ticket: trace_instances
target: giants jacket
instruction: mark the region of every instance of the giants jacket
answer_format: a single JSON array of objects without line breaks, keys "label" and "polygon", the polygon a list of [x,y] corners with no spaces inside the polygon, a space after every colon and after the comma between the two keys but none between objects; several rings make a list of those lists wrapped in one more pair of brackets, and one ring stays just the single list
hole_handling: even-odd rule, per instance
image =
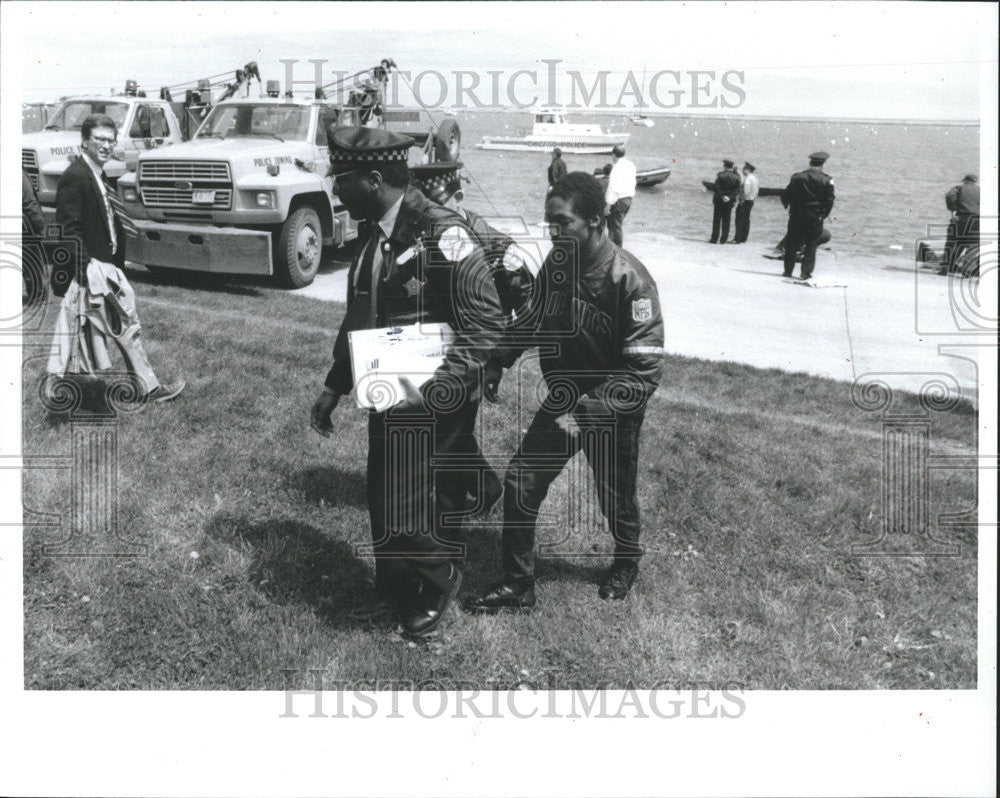
[{"label": "giants jacket", "polygon": [[[375,288],[375,308],[369,296],[354,295],[353,288],[361,254],[354,259],[349,273],[347,311],[333,349],[334,362],[324,384],[338,394],[349,394],[354,383],[350,359],[348,333],[355,330],[426,323],[447,322],[455,332],[454,342],[433,378],[420,389],[426,397],[440,389],[443,395],[453,395],[460,384],[466,401],[480,397],[483,367],[501,343],[505,321],[497,292],[483,253],[468,225],[455,213],[428,200],[417,188],[407,186],[392,235],[382,246],[383,263]],[[371,233],[371,222],[360,228],[359,237],[365,241]]]},{"label": "giants jacket", "polygon": [[580,267],[578,277],[571,261],[556,248],[547,258],[538,275],[536,296],[528,319],[535,325],[531,334],[510,343],[519,353],[531,346],[538,345],[542,371],[550,391],[544,405],[561,413],[580,405],[588,412],[627,411],[640,410],[658,386],[663,366],[664,328],[657,286],[641,262],[603,237],[592,255]]}]

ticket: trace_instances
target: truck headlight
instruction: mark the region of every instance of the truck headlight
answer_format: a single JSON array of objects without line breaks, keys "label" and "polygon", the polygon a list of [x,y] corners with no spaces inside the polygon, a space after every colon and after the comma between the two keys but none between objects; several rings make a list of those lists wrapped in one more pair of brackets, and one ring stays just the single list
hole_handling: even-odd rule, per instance
[{"label": "truck headlight", "polygon": [[123,187],[122,192],[122,199],[127,202],[138,202],[137,190],[133,187]]},{"label": "truck headlight", "polygon": [[257,192],[255,195],[256,206],[260,208],[273,208],[273,193],[265,191],[263,192]]}]

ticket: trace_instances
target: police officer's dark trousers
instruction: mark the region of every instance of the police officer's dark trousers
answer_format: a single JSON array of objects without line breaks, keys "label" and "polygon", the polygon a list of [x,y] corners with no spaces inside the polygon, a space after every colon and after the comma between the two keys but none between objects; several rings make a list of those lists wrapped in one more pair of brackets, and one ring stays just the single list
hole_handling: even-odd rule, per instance
[{"label": "police officer's dark trousers", "polygon": [[748,239],[750,228],[750,217],[754,201],[745,200],[737,206],[735,216],[735,234],[734,239],[736,243],[745,243]]},{"label": "police officer's dark trousers", "polygon": [[801,269],[801,278],[806,279],[811,277],[815,266],[816,252],[819,240],[823,232],[822,220],[814,213],[807,211],[799,211],[793,210],[789,216],[784,256],[784,276],[791,277],[793,273],[796,259],[796,255],[800,247],[805,246]]},{"label": "police officer's dark trousers", "polygon": [[461,524],[459,520],[466,510],[465,483],[449,460],[460,461],[468,448],[467,438],[473,432],[479,400],[462,402],[458,407],[444,411],[423,409],[404,413],[392,410],[369,416],[368,497],[376,571],[376,590],[385,597],[409,598],[422,587],[441,591],[449,589],[452,577],[451,563],[461,562],[464,550],[458,541]]},{"label": "police officer's dark trousers", "polygon": [[[525,585],[534,582],[536,529],[538,512],[551,484],[569,461],[582,448],[594,475],[600,505],[614,540],[615,560],[636,560],[642,555],[639,544],[640,522],[636,490],[640,430],[645,408],[635,412],[593,415],[578,411],[574,414],[582,431],[572,436],[557,425],[556,418],[561,413],[553,413],[543,407],[536,414],[507,470],[504,488],[504,523],[502,535],[504,582]],[[561,526],[543,530],[542,550],[556,555],[574,545],[569,538],[572,531]],[[570,491],[571,501],[579,502],[579,485],[574,485]]]},{"label": "police officer's dark trousers", "polygon": [[726,243],[729,236],[732,214],[733,202],[724,202],[716,197],[713,201],[713,219],[712,232],[710,243]]}]

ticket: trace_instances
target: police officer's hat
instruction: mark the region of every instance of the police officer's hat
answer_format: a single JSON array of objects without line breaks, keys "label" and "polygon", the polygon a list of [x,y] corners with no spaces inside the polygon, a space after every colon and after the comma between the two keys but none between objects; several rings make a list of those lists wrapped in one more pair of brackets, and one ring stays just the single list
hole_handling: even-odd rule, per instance
[{"label": "police officer's hat", "polygon": [[973,173],[969,173],[964,176],[963,182],[976,183],[978,182],[978,176]]},{"label": "police officer's hat", "polygon": [[755,166],[749,162],[748,161],[744,163],[744,168],[748,169],[752,172],[755,171]]},{"label": "police officer's hat", "polygon": [[331,168],[328,174],[354,169],[373,169],[391,163],[399,163],[406,164],[409,148],[414,145],[414,140],[407,136],[381,129],[361,127],[337,127],[331,126],[328,135]]},{"label": "police officer's hat", "polygon": [[827,152],[823,151],[819,151],[809,155],[810,161],[814,161],[820,164],[824,163],[828,160],[830,156]]},{"label": "police officer's hat", "polygon": [[416,165],[410,169],[411,176],[416,180],[422,192],[431,199],[445,195],[450,196],[461,189],[461,180],[460,171],[463,167],[462,162],[454,161]]},{"label": "police officer's hat", "polygon": [[730,159],[724,159],[723,162],[723,166],[726,168],[730,168],[734,166],[734,162]]}]

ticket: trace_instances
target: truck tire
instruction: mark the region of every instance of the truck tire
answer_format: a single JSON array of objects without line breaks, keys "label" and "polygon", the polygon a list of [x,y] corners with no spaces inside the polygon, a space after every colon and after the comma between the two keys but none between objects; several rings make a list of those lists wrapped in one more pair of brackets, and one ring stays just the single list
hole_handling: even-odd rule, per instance
[{"label": "truck tire", "polygon": [[457,161],[460,155],[461,135],[458,123],[453,119],[445,119],[439,126],[435,135],[434,148],[437,161]]},{"label": "truck tire", "polygon": [[322,230],[319,216],[313,208],[304,205],[291,213],[280,230],[275,249],[276,268],[274,274],[281,285],[291,288],[301,288],[312,283],[320,265],[322,253]]}]

